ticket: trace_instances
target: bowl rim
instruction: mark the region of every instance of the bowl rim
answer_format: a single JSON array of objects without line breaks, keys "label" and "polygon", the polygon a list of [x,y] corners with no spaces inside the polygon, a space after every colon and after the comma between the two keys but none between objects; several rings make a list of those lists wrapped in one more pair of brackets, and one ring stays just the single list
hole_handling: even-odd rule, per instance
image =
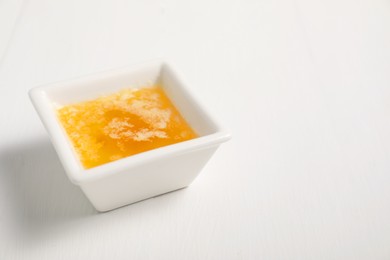
[{"label": "bowl rim", "polygon": [[[171,64],[171,63],[160,59],[115,69],[108,70],[75,78],[35,87],[29,90],[29,96],[38,114],[50,137],[52,143],[56,151],[68,177],[72,183],[78,185],[122,173],[126,170],[158,160],[177,155],[218,145],[230,139],[231,137],[230,131],[222,127],[218,121],[205,108],[195,97],[189,90],[188,86]],[[214,133],[198,137],[193,139],[154,149],[130,156],[111,162],[87,169],[83,167],[66,133],[57,118],[54,111],[53,101],[47,96],[47,91],[57,87],[65,87],[105,78],[119,72],[122,73],[133,73],[140,68],[148,66],[166,66],[179,83],[181,90],[185,92],[186,99],[190,99],[191,106],[196,106],[197,110],[211,122],[213,123],[216,129]],[[131,173],[136,175],[136,172]]]}]

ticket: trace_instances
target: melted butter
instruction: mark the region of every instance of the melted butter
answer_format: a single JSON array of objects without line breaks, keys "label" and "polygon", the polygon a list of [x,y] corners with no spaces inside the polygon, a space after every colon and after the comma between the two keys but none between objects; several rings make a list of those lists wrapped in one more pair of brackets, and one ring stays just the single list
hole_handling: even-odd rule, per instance
[{"label": "melted butter", "polygon": [[108,96],[101,97],[97,99],[65,106],[57,110],[58,117],[75,148],[84,167],[88,169],[106,163],[136,154],[168,145],[192,139],[197,136],[159,86],[145,88],[135,89],[126,89]]}]

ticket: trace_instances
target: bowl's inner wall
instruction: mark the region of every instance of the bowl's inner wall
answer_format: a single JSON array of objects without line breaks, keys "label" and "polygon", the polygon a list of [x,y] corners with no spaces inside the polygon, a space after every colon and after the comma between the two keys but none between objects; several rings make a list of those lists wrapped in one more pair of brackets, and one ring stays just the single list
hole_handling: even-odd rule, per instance
[{"label": "bowl's inner wall", "polygon": [[204,136],[212,134],[217,132],[218,128],[209,117],[201,108],[192,97],[186,90],[184,83],[179,80],[175,75],[176,75],[171,69],[168,65],[164,65],[161,71],[159,80],[164,89],[165,92],[170,99],[186,120],[192,127],[196,133],[200,136]]},{"label": "bowl's inner wall", "polygon": [[160,74],[161,66],[157,65],[146,65],[130,71],[127,69],[121,69],[109,72],[88,76],[82,78],[55,84],[53,86],[46,89],[46,93],[52,102],[59,105],[65,105],[80,102],[97,98],[101,96],[111,94],[125,88],[137,88],[149,85],[152,85],[156,83]]}]

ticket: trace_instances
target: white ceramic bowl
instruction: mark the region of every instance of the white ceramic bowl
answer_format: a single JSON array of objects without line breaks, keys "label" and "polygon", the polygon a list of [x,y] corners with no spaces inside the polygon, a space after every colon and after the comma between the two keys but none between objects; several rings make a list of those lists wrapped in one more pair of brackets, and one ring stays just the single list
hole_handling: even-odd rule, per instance
[{"label": "white ceramic bowl", "polygon": [[[119,69],[40,87],[33,88],[29,93],[34,106],[49,134],[56,151],[70,180],[81,188],[90,201],[98,211],[106,211],[152,197],[188,186],[195,178],[222,142],[226,141],[230,138],[230,134],[222,129],[194,99],[171,66],[161,61],[155,61],[132,67]],[[65,131],[57,118],[55,110],[57,105],[64,105],[96,98],[100,96],[116,92],[125,88],[135,88],[153,84],[160,83],[168,96],[182,115],[197,133],[199,137],[191,140],[163,147],[127,157],[122,159],[89,169],[84,169]]]}]

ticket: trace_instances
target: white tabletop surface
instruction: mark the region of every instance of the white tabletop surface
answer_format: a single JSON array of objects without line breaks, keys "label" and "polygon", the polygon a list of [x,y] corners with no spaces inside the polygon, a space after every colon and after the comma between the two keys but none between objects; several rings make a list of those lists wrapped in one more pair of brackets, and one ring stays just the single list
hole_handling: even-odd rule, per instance
[{"label": "white tabletop surface", "polygon": [[[103,1],[1,0],[0,8],[0,259],[86,259],[306,259],[369,260],[390,259],[390,2],[386,0],[279,0],[183,1],[177,0]],[[174,62],[197,96],[233,133],[233,139],[222,146],[189,188],[145,201],[107,213],[97,213],[78,188],[70,183],[28,98],[27,91],[34,86],[94,72],[133,64],[163,56]]]}]

